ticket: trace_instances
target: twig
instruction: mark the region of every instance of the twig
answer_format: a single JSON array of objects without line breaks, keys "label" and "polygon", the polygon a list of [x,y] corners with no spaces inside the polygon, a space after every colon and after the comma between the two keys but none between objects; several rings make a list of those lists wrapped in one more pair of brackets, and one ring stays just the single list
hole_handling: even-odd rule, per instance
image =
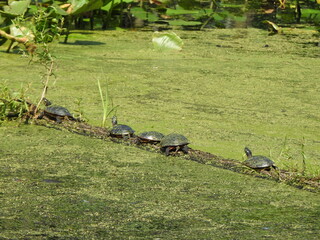
[{"label": "twig", "polygon": [[[12,41],[11,46],[13,42],[23,43],[29,53],[32,54],[33,54],[36,48],[36,47],[35,43],[29,42],[28,38],[24,37],[15,37],[9,34],[2,30],[0,30],[0,36],[1,36],[7,39]],[[11,48],[7,49],[10,50],[10,49]]]},{"label": "twig", "polygon": [[[50,77],[53,73],[54,62],[55,61],[51,60],[50,65],[49,69],[48,67],[47,70],[46,79],[44,84],[44,88],[43,89],[42,94],[38,103],[35,109],[35,113],[36,113],[39,108],[41,103],[45,97],[48,87],[49,81],[50,81]],[[35,115],[35,117],[37,117],[36,114]]]}]

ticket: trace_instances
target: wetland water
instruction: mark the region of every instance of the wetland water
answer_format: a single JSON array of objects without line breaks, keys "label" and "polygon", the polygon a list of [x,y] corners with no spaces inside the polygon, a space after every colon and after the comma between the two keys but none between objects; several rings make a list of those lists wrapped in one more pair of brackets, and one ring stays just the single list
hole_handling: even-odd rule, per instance
[{"label": "wetland water", "polygon": [[[290,32],[284,35],[267,36],[267,32],[255,29],[237,29],[200,32],[176,31],[186,44],[181,52],[157,52],[152,49],[152,32],[125,32],[109,31],[86,34],[74,33],[70,36],[70,45],[58,44],[53,45],[59,63],[56,82],[50,86],[47,97],[55,103],[68,107],[71,113],[80,108],[88,119],[90,124],[97,125],[101,123],[102,111],[97,82],[98,77],[104,88],[108,86],[114,105],[119,105],[117,112],[120,123],[127,124],[139,132],[154,130],[166,133],[177,132],[187,136],[193,148],[211,152],[224,157],[242,160],[244,146],[248,146],[254,153],[270,156],[280,168],[301,169],[302,144],[306,154],[307,174],[319,176],[319,90],[318,80],[319,50],[313,43],[319,40],[310,31],[297,34]],[[211,239],[317,239],[320,233],[318,218],[320,208],[319,195],[280,184],[181,159],[169,158],[130,147],[36,126],[14,124],[4,124],[0,128],[1,139],[7,139],[1,143],[0,167],[1,201],[1,237],[21,239],[71,238],[76,239],[130,239],[148,238]],[[6,54],[0,51],[0,81],[17,90],[22,84],[33,83],[27,93],[34,102],[40,94],[40,66],[27,64],[27,60],[15,54]],[[81,45],[71,44],[77,41],[91,41],[105,43]]]}]

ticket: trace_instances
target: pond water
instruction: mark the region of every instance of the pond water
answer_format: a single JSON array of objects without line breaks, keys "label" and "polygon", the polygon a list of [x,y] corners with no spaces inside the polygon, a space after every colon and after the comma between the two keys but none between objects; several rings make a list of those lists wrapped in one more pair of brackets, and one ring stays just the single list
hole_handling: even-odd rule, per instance
[{"label": "pond water", "polygon": [[[305,26],[315,26],[320,20],[320,5],[313,1],[280,0],[276,1],[272,0],[233,0],[207,1],[181,0],[178,2],[164,3],[160,1],[140,2],[131,2],[115,5],[110,16],[106,13],[110,9],[102,6],[102,11],[94,13],[95,25],[94,29],[115,29],[116,27],[127,28],[134,28],[151,27],[152,30],[166,30],[174,28],[182,28],[188,30],[197,30],[207,28],[244,28],[253,27],[265,29],[269,28],[265,21],[270,21],[282,25],[292,25],[300,27]],[[92,19],[80,17],[76,24],[76,28],[88,28]]]}]

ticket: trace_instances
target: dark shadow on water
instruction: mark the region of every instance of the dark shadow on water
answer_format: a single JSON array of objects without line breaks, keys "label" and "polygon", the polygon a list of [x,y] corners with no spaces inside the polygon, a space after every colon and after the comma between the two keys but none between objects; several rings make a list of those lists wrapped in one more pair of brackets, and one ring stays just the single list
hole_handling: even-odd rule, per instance
[{"label": "dark shadow on water", "polygon": [[77,30],[79,31],[72,31],[70,34],[74,33],[77,34],[90,35],[95,33],[93,32],[97,30],[91,30],[90,33],[88,29],[88,31],[81,31]]},{"label": "dark shadow on water", "polygon": [[[21,50],[16,49],[12,50],[11,49],[8,53],[6,50],[0,50],[0,53],[2,53],[14,55],[19,55],[27,57],[28,55],[26,50],[22,48]],[[25,55],[22,54],[25,53]]]},{"label": "dark shadow on water", "polygon": [[60,42],[60,44],[75,45],[105,45],[105,43],[96,41],[88,41],[76,40],[76,41],[72,43],[68,42],[69,43]]},{"label": "dark shadow on water", "polygon": [[320,47],[320,41],[316,41],[312,42],[310,41],[308,42],[300,43],[304,48],[307,47]]}]

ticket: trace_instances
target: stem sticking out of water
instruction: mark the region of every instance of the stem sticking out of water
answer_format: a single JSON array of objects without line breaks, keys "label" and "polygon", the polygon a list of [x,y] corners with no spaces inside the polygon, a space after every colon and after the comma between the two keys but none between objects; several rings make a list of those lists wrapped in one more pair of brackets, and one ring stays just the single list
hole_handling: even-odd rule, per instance
[{"label": "stem sticking out of water", "polygon": [[302,174],[304,177],[306,170],[306,155],[304,150],[305,144],[305,140],[303,137],[303,140],[301,144],[301,148],[302,162]]}]

